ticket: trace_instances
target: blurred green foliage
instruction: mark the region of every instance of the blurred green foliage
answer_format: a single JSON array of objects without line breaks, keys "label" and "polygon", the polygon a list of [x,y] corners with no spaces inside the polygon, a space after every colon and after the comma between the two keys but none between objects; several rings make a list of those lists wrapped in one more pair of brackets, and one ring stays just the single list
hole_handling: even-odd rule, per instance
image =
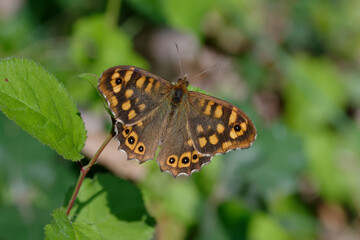
[{"label": "blurred green foliage", "polygon": [[[288,1],[202,0],[198,1],[154,0],[63,1],[59,0],[46,1],[42,0],[10,1],[0,8],[0,57],[23,56],[36,60],[63,83],[79,107],[95,111],[102,106],[99,96],[91,85],[83,78],[77,77],[81,72],[99,74],[109,67],[122,64],[139,66],[148,69],[167,69],[167,59],[161,61],[155,56],[168,53],[162,41],[157,46],[152,39],[165,29],[194,37],[199,47],[195,54],[200,61],[205,50],[209,49],[227,60],[231,59],[235,72],[245,91],[225,77],[216,79],[221,85],[234,84],[237,95],[226,95],[220,91],[212,90],[212,94],[226,99],[239,106],[253,119],[258,131],[258,138],[250,149],[232,152],[214,158],[210,164],[188,178],[173,179],[169,174],[161,173],[154,162],[146,163],[149,171],[144,178],[136,183],[143,193],[146,209],[157,220],[155,239],[355,239],[359,237],[360,185],[360,30],[358,26],[360,2],[356,0],[338,1]],[[0,239],[39,239],[43,237],[43,227],[51,221],[50,213],[64,203],[66,189],[74,184],[79,170],[21,130],[0,112],[0,230]],[[177,42],[181,49],[187,47],[180,37]],[[175,38],[171,35],[164,40],[173,44]],[[215,75],[218,69],[209,72]]]}]

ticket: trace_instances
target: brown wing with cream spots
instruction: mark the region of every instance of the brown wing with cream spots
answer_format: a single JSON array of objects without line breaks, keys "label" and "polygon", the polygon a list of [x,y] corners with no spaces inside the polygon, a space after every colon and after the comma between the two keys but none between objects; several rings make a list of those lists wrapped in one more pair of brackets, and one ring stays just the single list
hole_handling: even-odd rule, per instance
[{"label": "brown wing with cream spots", "polygon": [[252,122],[241,110],[229,103],[220,99],[196,92],[189,92],[188,98],[189,108],[187,117],[188,123],[188,130],[195,147],[199,152],[205,155],[212,155],[224,153],[230,150],[241,148],[248,148],[255,139],[256,137],[256,129]]},{"label": "brown wing with cream spots", "polygon": [[[117,137],[120,142],[119,150],[121,149],[125,151],[128,155],[128,159],[138,159],[141,163],[154,158],[157,148],[161,140],[164,129],[165,122],[170,113],[170,108],[163,106],[161,106],[151,114],[144,119],[139,121],[133,125],[124,125],[120,122],[116,123]],[[164,101],[161,105],[167,105]]]},{"label": "brown wing with cream spots", "polygon": [[104,96],[115,118],[122,123],[126,125],[131,125],[141,120],[149,114],[155,109],[159,107],[160,103],[169,93],[172,87],[171,83],[140,68],[129,66],[115,66],[104,71],[99,80],[98,89]]},{"label": "brown wing with cream spots", "polygon": [[163,142],[161,146],[161,149],[157,157],[157,162],[160,167],[161,171],[168,171],[175,177],[179,175],[189,175],[195,171],[199,171],[203,165],[207,163],[211,160],[211,156],[205,156],[199,153],[195,148],[193,143],[187,130],[186,123],[186,115],[184,111],[186,103],[183,103],[169,118],[166,125],[165,129]]}]

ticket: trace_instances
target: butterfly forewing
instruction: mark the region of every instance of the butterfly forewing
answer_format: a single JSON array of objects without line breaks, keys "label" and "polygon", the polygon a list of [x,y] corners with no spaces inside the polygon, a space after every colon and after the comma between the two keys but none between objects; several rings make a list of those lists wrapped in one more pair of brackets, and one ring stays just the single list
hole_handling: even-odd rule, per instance
[{"label": "butterfly forewing", "polygon": [[169,82],[142,69],[130,66],[116,66],[105,71],[100,78],[98,87],[99,91],[103,94],[109,105],[109,107],[116,119],[126,125],[131,125],[141,120],[154,110],[159,107],[160,104],[171,90],[172,84]]},{"label": "butterfly forewing", "polygon": [[256,137],[256,129],[251,121],[241,110],[229,103],[220,99],[196,92],[189,92],[188,96],[189,106],[189,110],[187,116],[188,128],[196,149],[201,153],[205,155],[214,155],[224,153],[230,150],[241,148],[248,148],[255,139]]}]

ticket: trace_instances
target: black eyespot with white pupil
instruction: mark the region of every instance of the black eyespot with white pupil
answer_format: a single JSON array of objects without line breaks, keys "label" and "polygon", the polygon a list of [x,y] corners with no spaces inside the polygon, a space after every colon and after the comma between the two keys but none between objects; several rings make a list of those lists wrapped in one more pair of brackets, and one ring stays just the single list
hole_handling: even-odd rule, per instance
[{"label": "black eyespot with white pupil", "polygon": [[234,126],[234,130],[237,132],[238,132],[242,129],[241,128],[239,124],[237,124]]},{"label": "black eyespot with white pupil", "polygon": [[175,158],[171,157],[169,160],[170,165],[171,164],[175,163]]},{"label": "black eyespot with white pupil", "polygon": [[128,138],[128,142],[131,144],[133,144],[135,142],[135,138],[132,136]]},{"label": "black eyespot with white pupil", "polygon": [[190,161],[188,157],[184,157],[183,159],[182,157],[182,163],[185,164],[189,163],[189,161]]},{"label": "black eyespot with white pupil", "polygon": [[144,151],[144,147],[143,146],[139,146],[138,148],[139,152],[143,152]]},{"label": "black eyespot with white pupil", "polygon": [[117,78],[115,81],[116,84],[118,85],[122,83],[122,79],[121,78]]}]

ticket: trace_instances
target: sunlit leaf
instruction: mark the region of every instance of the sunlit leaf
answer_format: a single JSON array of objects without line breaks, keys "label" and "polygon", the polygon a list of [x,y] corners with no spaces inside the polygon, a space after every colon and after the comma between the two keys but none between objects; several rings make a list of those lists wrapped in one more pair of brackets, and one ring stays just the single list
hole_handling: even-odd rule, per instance
[{"label": "sunlit leaf", "polygon": [[78,160],[82,158],[80,152],[83,148],[86,137],[86,133],[83,122],[74,103],[64,87],[55,77],[38,64],[31,60],[20,58],[7,58],[0,61],[0,108],[5,114],[9,118],[13,120],[22,128],[48,146],[67,159]]}]

